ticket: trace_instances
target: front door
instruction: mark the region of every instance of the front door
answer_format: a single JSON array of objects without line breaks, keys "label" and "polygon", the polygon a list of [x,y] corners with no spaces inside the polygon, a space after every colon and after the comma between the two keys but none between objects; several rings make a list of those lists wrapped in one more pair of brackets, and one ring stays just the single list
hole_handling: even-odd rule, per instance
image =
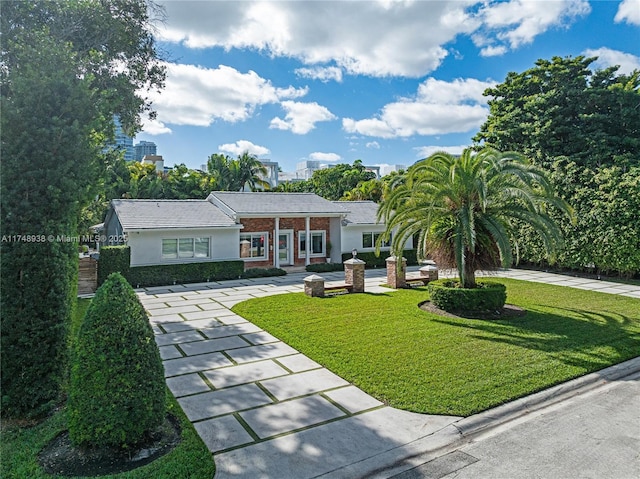
[{"label": "front door", "polygon": [[293,264],[293,239],[292,241],[293,233],[291,232],[285,232],[279,231],[278,248],[278,257],[280,266],[287,266]]}]

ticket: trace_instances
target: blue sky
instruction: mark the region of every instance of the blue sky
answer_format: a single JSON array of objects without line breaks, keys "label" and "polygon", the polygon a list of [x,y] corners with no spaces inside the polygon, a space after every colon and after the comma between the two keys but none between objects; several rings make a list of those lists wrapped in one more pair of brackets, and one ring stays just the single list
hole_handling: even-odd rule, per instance
[{"label": "blue sky", "polygon": [[325,163],[351,163],[359,158],[367,165],[410,165],[439,148],[456,153],[469,144],[488,114],[487,99],[481,93],[488,87],[503,81],[508,71],[520,72],[532,67],[537,59],[555,56],[599,56],[598,66],[620,65],[624,73],[640,68],[640,0],[606,1],[569,0],[447,1],[353,1],[176,1],[160,2],[167,14],[156,35],[168,71],[165,90],[149,93],[159,117],[153,122],[146,121],[136,140],[154,141],[167,166],[179,163],[198,169],[213,152],[236,156],[245,149],[263,159],[277,161],[284,172],[294,171],[298,162],[317,159]]}]

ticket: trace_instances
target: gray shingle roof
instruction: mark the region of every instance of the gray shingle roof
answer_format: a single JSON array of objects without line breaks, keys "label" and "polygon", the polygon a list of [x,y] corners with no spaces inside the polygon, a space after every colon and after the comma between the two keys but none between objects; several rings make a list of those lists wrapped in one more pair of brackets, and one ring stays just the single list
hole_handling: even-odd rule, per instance
[{"label": "gray shingle roof", "polygon": [[311,214],[315,215],[338,216],[345,214],[345,209],[313,193],[288,193],[266,192],[221,192],[217,191],[211,193],[210,197],[214,201],[219,202],[221,206],[225,206],[232,212],[239,216],[287,216]]},{"label": "gray shingle roof", "polygon": [[378,204],[372,201],[334,201],[333,203],[342,207],[346,210],[348,210],[346,217],[346,225],[376,224],[376,217],[378,210]]},{"label": "gray shingle roof", "polygon": [[124,230],[151,229],[203,228],[218,227],[229,227],[236,226],[235,222],[207,200],[126,200],[118,199],[111,202]]}]

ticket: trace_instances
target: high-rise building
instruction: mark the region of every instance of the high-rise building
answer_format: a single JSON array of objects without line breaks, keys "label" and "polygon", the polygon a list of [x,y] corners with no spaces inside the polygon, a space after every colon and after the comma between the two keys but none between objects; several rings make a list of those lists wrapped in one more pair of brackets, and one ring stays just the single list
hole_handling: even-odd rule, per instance
[{"label": "high-rise building", "polygon": [[107,145],[106,148],[108,150],[112,149],[124,151],[124,159],[127,161],[134,161],[135,154],[135,150],[133,144],[133,138],[129,136],[125,133],[123,129],[120,121],[118,117],[114,115],[115,137],[115,141],[112,143]]},{"label": "high-rise building", "polygon": [[146,141],[142,140],[134,145],[134,161],[141,161],[146,156],[153,156],[157,155],[157,147],[154,142]]}]

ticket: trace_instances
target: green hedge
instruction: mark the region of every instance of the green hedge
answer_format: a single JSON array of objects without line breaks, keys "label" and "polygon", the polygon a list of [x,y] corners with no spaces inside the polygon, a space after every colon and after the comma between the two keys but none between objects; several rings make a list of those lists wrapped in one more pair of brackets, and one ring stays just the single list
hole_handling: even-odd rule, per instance
[{"label": "green hedge", "polygon": [[476,288],[471,289],[465,288],[461,288],[458,281],[446,279],[429,282],[428,287],[432,303],[441,309],[450,312],[483,312],[496,311],[502,309],[506,301],[506,288],[503,284],[491,281],[478,282]]},{"label": "green hedge", "polygon": [[[390,256],[390,253],[386,251],[381,251],[380,256],[376,256],[374,252],[358,252],[357,258],[366,262],[365,268],[386,268],[386,258]],[[402,256],[407,260],[407,265],[409,266],[418,264],[416,250],[414,249],[403,250]],[[351,253],[342,253],[342,262],[352,258]]]},{"label": "green hedge", "polygon": [[163,422],[165,413],[165,388],[164,371],[158,348],[154,340],[154,334],[144,309],[132,288],[121,274],[113,273],[98,290],[87,311],[76,340],[71,369],[68,405],[68,426],[71,439],[78,445],[102,447],[121,447],[134,445],[142,440],[145,435]]},{"label": "green hedge", "polygon": [[339,271],[343,271],[345,266],[341,263],[318,263],[314,264],[306,265],[305,270],[309,272],[318,273],[330,272]]},{"label": "green hedge", "polygon": [[130,267],[127,278],[133,287],[138,287],[157,286],[177,284],[236,279],[242,277],[244,270],[244,261],[231,261],[201,262],[195,263],[142,266]]},{"label": "green hedge", "polygon": [[130,263],[130,247],[125,245],[126,246],[105,246],[100,248],[100,252],[97,275],[98,279],[98,286],[102,285],[110,274],[115,272],[119,272],[127,279],[129,275]]},{"label": "green hedge", "polygon": [[283,276],[287,274],[285,270],[278,268],[251,268],[246,270],[241,274],[242,278],[257,278],[279,276]]}]

